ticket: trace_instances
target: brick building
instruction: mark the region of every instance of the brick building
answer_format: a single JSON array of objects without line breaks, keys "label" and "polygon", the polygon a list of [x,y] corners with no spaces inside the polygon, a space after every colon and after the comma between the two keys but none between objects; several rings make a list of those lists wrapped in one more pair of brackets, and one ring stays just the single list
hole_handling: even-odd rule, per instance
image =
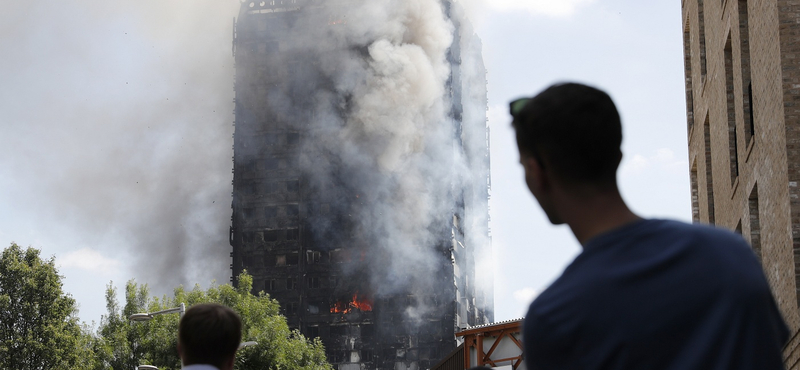
[{"label": "brick building", "polygon": [[688,137],[693,220],[713,224],[739,232],[749,241],[760,260],[781,310],[792,332],[792,338],[785,348],[787,369],[800,368],[799,329],[800,275],[800,114],[800,0],[682,0]]},{"label": "brick building", "polygon": [[[344,83],[358,84],[367,77],[357,75],[361,66],[369,66],[370,39],[359,45],[337,44],[342,28],[359,26],[353,14],[359,2],[298,0],[244,1],[235,24],[234,47],[236,79],[232,222],[230,236],[233,277],[246,270],[254,277],[254,291],[264,291],[279,301],[290,326],[324,342],[329,361],[341,370],[385,369],[402,370],[426,369],[457,347],[455,333],[462,328],[492,322],[492,290],[477,287],[476,260],[489,253],[488,208],[489,173],[486,78],[480,54],[480,41],[457,14],[450,0],[440,2],[446,17],[452,23],[453,39],[446,56],[450,76],[442,87],[445,116],[436,124],[445,134],[430,161],[418,163],[427,168],[387,174],[374,169],[373,158],[347,156],[355,144],[336,141],[353,113],[355,97],[342,91]],[[424,263],[407,264],[408,272],[388,280],[400,254],[387,247],[406,237],[375,219],[405,211],[391,206],[403,178],[417,172],[429,175],[419,179],[436,197],[440,212],[420,228],[410,231],[428,244],[414,247],[429,257]],[[392,219],[398,222],[423,215],[408,213]],[[451,177],[446,167],[464,169]],[[442,162],[432,172],[430,162]]]}]

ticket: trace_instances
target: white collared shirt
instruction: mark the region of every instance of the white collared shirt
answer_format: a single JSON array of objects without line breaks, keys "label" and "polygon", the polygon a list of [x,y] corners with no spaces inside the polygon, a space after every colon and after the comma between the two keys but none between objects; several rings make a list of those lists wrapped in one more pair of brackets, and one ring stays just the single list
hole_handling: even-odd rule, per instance
[{"label": "white collared shirt", "polygon": [[191,365],[185,365],[182,370],[220,370],[216,367],[211,365],[205,364],[195,364]]}]

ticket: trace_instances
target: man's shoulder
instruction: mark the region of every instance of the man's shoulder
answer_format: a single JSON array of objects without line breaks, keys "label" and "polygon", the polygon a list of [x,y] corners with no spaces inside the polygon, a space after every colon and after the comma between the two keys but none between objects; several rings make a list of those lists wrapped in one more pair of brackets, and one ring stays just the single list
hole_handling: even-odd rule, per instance
[{"label": "man's shoulder", "polygon": [[532,304],[530,314],[563,310],[566,306],[583,307],[594,298],[602,300],[616,294],[627,294],[626,289],[620,289],[633,279],[645,281],[667,278],[663,281],[681,281],[688,275],[696,278],[729,279],[735,276],[751,278],[762,274],[759,264],[748,243],[739,235],[727,230],[707,225],[686,223],[680,221],[660,219],[646,219],[601,236],[585,249],[564,271]]},{"label": "man's shoulder", "polygon": [[638,229],[634,231],[637,235],[628,239],[633,243],[643,243],[665,247],[688,248],[692,251],[699,252],[732,254],[743,253],[747,255],[752,255],[752,251],[749,245],[741,235],[730,230],[710,225],[662,219],[649,219],[643,221]]}]

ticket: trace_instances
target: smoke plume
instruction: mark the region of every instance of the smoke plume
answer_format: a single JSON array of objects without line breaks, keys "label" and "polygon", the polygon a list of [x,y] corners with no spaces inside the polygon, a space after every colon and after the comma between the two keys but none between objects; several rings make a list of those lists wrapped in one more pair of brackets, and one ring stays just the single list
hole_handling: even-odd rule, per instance
[{"label": "smoke plume", "polygon": [[[287,22],[260,31],[278,41],[269,57],[281,60],[268,65],[286,87],[269,89],[265,95],[273,116],[309,124],[297,155],[308,186],[308,193],[330,201],[330,215],[312,207],[308,212],[314,245],[331,250],[346,250],[352,262],[345,269],[351,280],[368,282],[370,292],[378,297],[411,294],[419,299],[408,308],[409,316],[418,317],[428,312],[421,297],[444,294],[443,287],[454,285],[442,263],[450,263],[454,215],[464,219],[460,210],[466,201],[469,206],[482,196],[487,199],[486,191],[473,193],[472,184],[485,184],[488,159],[485,127],[486,89],[479,47],[457,3],[434,0],[356,0],[348,1],[303,2],[294,16],[274,18],[274,22]],[[485,226],[467,225],[468,230],[484,237],[466,236],[470,242],[487,243],[486,218],[467,215],[467,221]],[[304,59],[315,61],[312,68],[296,61]],[[462,63],[462,48],[467,58],[479,60]],[[461,36],[455,22],[462,23]],[[257,113],[242,112],[244,118]],[[257,52],[237,49],[237,53]]]},{"label": "smoke plume", "polygon": [[[5,56],[0,62],[2,135],[6,141],[0,161],[4,173],[13,173],[15,178],[4,180],[21,193],[18,205],[30,208],[41,225],[62,224],[84,244],[131,263],[139,280],[161,289],[215,279],[225,283],[229,276],[228,228],[230,224],[233,90],[232,19],[239,13],[239,1],[67,0],[52,5],[44,2],[10,2],[0,17],[0,48]],[[471,160],[487,158],[481,141],[459,144],[459,124],[452,116],[453,102],[450,60],[456,28],[451,20],[465,17],[458,11],[449,12],[440,0],[352,0],[307,17],[301,16],[285,29],[297,50],[280,50],[287,55],[314,57],[317,68],[293,82],[305,98],[296,100],[285,92],[269,92],[267,105],[289,117],[313,117],[314,124],[295,159],[304,170],[310,189],[330,195],[332,214],[312,218],[314,237],[325,240],[330,249],[369,250],[368,262],[351,268],[369,274],[371,287],[378,295],[410,290],[422,297],[438,283],[430,273],[438,270],[441,258],[431,258],[446,251],[455,204],[476,197],[457,191],[470,176]],[[461,65],[464,80],[484,90],[469,99],[479,105],[464,108],[464,121],[479,120],[474,126],[485,128],[485,85],[479,66]],[[456,46],[476,50],[469,30]],[[351,235],[337,234],[343,222],[350,225]]]},{"label": "smoke plume", "polygon": [[14,2],[5,4],[0,19],[0,78],[3,82],[0,88],[0,135],[5,139],[0,160],[8,188],[20,195],[14,198],[17,217],[27,217],[42,239],[73,243],[76,250],[87,246],[124,262],[141,282],[149,282],[162,294],[178,284],[205,283],[215,278],[225,283],[229,278],[227,230],[230,216],[233,59],[231,53],[232,20],[240,4],[235,1],[127,1],[67,0],[56,3],[40,2]]}]

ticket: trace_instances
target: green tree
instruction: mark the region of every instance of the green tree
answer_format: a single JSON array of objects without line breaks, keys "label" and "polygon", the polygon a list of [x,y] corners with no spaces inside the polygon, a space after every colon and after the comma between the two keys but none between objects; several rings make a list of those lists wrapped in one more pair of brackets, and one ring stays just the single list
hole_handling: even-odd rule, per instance
[{"label": "green tree", "polygon": [[238,289],[229,285],[215,286],[203,290],[197,285],[190,292],[181,287],[175,288],[173,297],[149,298],[148,286],[129,281],[126,286],[124,308],[117,302],[115,289],[109,284],[106,295],[108,313],[101,321],[98,343],[95,347],[99,358],[96,369],[127,370],[141,364],[155,365],[160,369],[178,369],[180,362],[177,352],[177,331],[179,318],[177,314],[158,315],[146,322],[129,322],[127,318],[132,314],[140,312],[152,312],[176,307],[183,303],[188,307],[197,303],[216,302],[230,307],[241,315],[243,323],[243,341],[257,341],[258,345],[239,350],[235,368],[239,370],[271,369],[278,370],[332,370],[327,362],[323,345],[318,338],[310,341],[298,332],[289,330],[285,317],[280,315],[278,303],[262,292],[258,295],[252,295],[252,277],[245,273],[240,275]]},{"label": "green tree", "polygon": [[13,242],[8,248],[4,249],[0,261],[0,369],[84,369],[93,367],[95,359],[93,352],[95,341],[88,329],[81,325],[76,315],[77,311],[75,300],[62,290],[62,282],[54,263],[54,257],[42,260],[39,250],[30,247],[24,250]]}]

